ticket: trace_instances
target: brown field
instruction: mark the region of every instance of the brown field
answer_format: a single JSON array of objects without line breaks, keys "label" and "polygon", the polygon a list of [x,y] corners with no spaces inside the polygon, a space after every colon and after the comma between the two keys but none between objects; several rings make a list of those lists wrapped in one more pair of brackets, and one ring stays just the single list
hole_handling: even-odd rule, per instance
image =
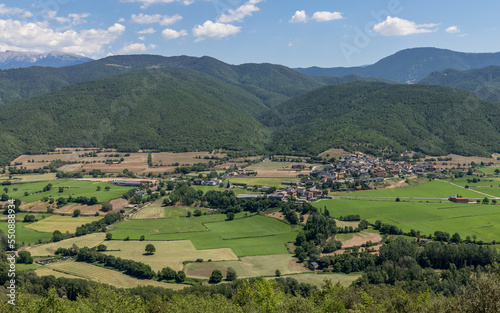
[{"label": "brown field", "polygon": [[[168,266],[177,271],[182,270],[184,261],[195,261],[198,257],[206,260],[211,259],[215,261],[232,260],[237,260],[238,258],[232,249],[226,248],[214,249],[196,250],[190,240],[168,241],[124,241],[112,240],[105,243],[109,250],[121,250],[119,251],[106,251],[105,253],[126,259],[130,259],[150,265],[156,271]],[[145,246],[151,242],[156,248],[156,252],[152,255],[145,255]]]},{"label": "brown field", "polygon": [[[197,163],[208,163],[211,159],[204,159],[205,156],[212,157],[210,156],[223,157],[227,155],[222,153],[212,154],[208,152],[189,152],[181,153],[163,152],[158,153],[153,153],[152,155],[153,165],[160,165],[166,166],[170,165],[174,163],[179,163],[180,165],[185,164],[191,165]],[[200,157],[202,158],[195,158]]]},{"label": "brown field", "polygon": [[383,239],[382,238],[379,233],[371,233],[364,232],[360,233],[355,233],[352,239],[347,240],[343,242],[342,243],[342,247],[344,248],[356,246],[360,246],[365,243],[369,241],[373,242],[374,243],[379,242]]},{"label": "brown field", "polygon": [[323,157],[326,158],[328,154],[330,158],[333,157],[337,158],[337,159],[342,157],[342,156],[350,154],[350,153],[342,149],[337,149],[333,148],[323,152],[318,155],[319,157]]},{"label": "brown field", "polygon": [[22,204],[20,208],[21,208],[22,211],[33,212],[47,212],[47,210],[49,207],[56,208],[56,204],[55,203],[51,205],[47,202],[37,201],[32,203],[26,204]]},{"label": "brown field", "polygon": [[353,226],[351,227],[355,228],[359,226],[359,222],[353,221],[345,221],[335,220],[338,227],[346,227]]},{"label": "brown field", "polygon": [[[272,212],[274,213],[266,214],[266,216],[274,218],[281,220],[285,220],[285,219],[284,215],[280,212]],[[304,216],[304,221],[301,223],[305,225],[307,222],[309,215],[310,214],[306,214],[302,216]],[[300,213],[298,212],[296,212],[296,214],[300,221]]]},{"label": "brown field", "polygon": [[151,285],[157,287],[161,287],[178,290],[185,288],[187,285],[173,284],[149,280],[143,280],[131,277],[120,272],[81,262],[63,262],[46,265],[35,271],[40,276],[54,275],[56,277],[80,278],[105,283],[120,288],[133,288],[141,285],[146,286]]},{"label": "brown field", "polygon": [[106,215],[108,213],[100,211],[99,211],[102,207],[102,205],[96,205],[90,206],[84,205],[80,205],[76,203],[70,203],[70,204],[55,210],[54,213],[57,214],[72,215],[74,210],[78,209],[81,211],[81,215],[84,216],[94,216],[96,212],[99,212],[101,216],[102,215]]},{"label": "brown field", "polygon": [[34,256],[44,256],[53,255],[57,248],[61,247],[66,248],[70,248],[74,244],[81,248],[86,246],[90,248],[98,245],[105,240],[105,233],[94,233],[86,235],[63,240],[58,242],[50,243],[28,248],[27,249]]},{"label": "brown field", "polygon": [[13,179],[9,179],[9,175],[7,174],[0,176],[0,180],[11,180],[15,182],[34,182],[43,181],[56,180],[56,173],[48,173],[44,174],[33,174],[17,175],[13,175]]},{"label": "brown field", "polygon": [[[492,154],[492,158],[482,157],[471,157],[461,156],[453,154],[452,154],[445,156],[440,156],[443,158],[450,157],[453,159],[450,161],[436,161],[437,166],[445,168],[449,168],[456,167],[459,163],[461,167],[464,163],[468,165],[472,162],[479,163],[483,162],[487,164],[491,162],[495,164],[500,164],[500,160],[496,160],[498,159],[496,158],[500,156],[500,154]],[[437,159],[439,157],[433,157],[429,156],[428,158],[433,158]],[[447,163],[449,165],[443,165],[443,163]]]},{"label": "brown field", "polygon": [[308,270],[302,264],[298,264],[293,258],[292,255],[266,255],[264,256],[256,256],[242,257],[241,260],[235,261],[202,262],[188,263],[184,268],[184,270],[189,277],[202,278],[209,278],[213,270],[220,270],[223,274],[225,276],[227,268],[231,267],[235,269],[239,278],[243,278],[265,276],[271,276],[275,274],[275,270],[279,269],[282,274],[300,273]]},{"label": "brown field", "polygon": [[311,166],[317,166],[321,164],[307,164],[301,161],[300,164],[306,164],[306,170],[296,170],[291,168],[292,164],[296,164],[289,162],[272,162],[268,160],[264,160],[264,161],[250,166],[245,169],[257,171],[256,177],[265,177],[288,178],[296,178],[300,173],[307,174],[312,171],[308,168]]}]

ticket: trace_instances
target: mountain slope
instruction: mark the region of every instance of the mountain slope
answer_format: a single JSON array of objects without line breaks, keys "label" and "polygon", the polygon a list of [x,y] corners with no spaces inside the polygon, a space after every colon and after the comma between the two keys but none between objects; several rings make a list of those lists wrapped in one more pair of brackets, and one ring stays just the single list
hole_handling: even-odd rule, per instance
[{"label": "mountain slope", "polygon": [[269,136],[269,130],[254,119],[251,114],[261,114],[266,107],[253,95],[243,90],[201,73],[185,69],[157,69],[146,71],[139,71],[101,80],[77,84],[46,94],[0,107],[0,136],[4,140],[9,153],[24,152],[38,153],[57,146],[100,146],[113,147],[124,150],[135,150],[142,148],[172,151],[185,151],[208,150],[218,148],[261,151]]},{"label": "mountain slope", "polygon": [[473,92],[478,97],[482,99],[498,102],[500,102],[500,66],[490,66],[484,68],[465,71],[461,71],[450,69],[444,71],[432,73],[419,82],[420,84],[431,85],[437,85],[461,89]]},{"label": "mountain slope", "polygon": [[40,53],[32,52],[7,51],[5,52],[0,52],[0,69],[22,68],[25,67],[38,66],[61,67],[74,65],[93,61],[93,59],[88,58],[78,55],[59,52]]},{"label": "mountain slope", "polygon": [[248,91],[257,96],[264,104],[271,107],[301,93],[329,84],[336,84],[354,80],[366,80],[361,77],[352,77],[345,79],[318,77],[310,77],[292,70],[284,66],[268,64],[256,64],[230,65],[210,57],[203,57],[199,58],[186,56],[168,57],[149,55],[129,55],[125,56],[114,56],[83,64],[61,68],[35,67],[0,71],[0,100],[5,103],[24,99],[35,95],[53,91],[72,84],[110,77],[135,71],[162,68],[182,68],[196,70]]},{"label": "mountain slope", "polygon": [[280,105],[273,114],[262,121],[275,129],[272,148],[275,152],[284,153],[295,151],[301,153],[318,153],[333,147],[340,147],[350,150],[359,150],[373,153],[388,152],[400,152],[406,150],[415,150],[435,155],[454,153],[465,155],[489,155],[494,151],[500,151],[500,109],[497,104],[478,99],[468,92],[443,87],[416,85],[393,85],[378,83],[358,82],[344,85],[323,87],[299,96]]},{"label": "mountain slope", "polygon": [[296,70],[302,73],[313,76],[343,76],[354,74],[366,77],[378,77],[403,83],[414,83],[419,81],[432,72],[448,69],[466,70],[480,68],[492,65],[500,65],[500,53],[463,53],[444,49],[432,48],[414,48],[400,51],[392,55],[382,59],[374,64],[364,67],[338,68],[320,68],[316,67],[308,68],[298,68]]}]

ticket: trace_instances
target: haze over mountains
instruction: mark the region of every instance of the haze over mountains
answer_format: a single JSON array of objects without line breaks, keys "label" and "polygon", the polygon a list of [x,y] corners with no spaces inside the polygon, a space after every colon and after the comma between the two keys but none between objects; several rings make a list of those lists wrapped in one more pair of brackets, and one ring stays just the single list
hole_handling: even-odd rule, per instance
[{"label": "haze over mountains", "polygon": [[64,53],[55,51],[44,53],[29,52],[11,51],[7,51],[5,52],[0,52],[0,69],[6,69],[27,67],[34,66],[43,66],[58,67],[75,65],[92,61],[93,59],[74,54]]},{"label": "haze over mountains", "polygon": [[435,48],[413,48],[400,51],[392,55],[382,59],[374,64],[362,67],[346,67],[322,68],[318,67],[302,68],[295,69],[302,73],[313,76],[333,76],[335,77],[355,74],[364,77],[378,77],[403,83],[416,83],[434,71],[440,71],[448,69],[465,70],[475,69],[493,65],[500,65],[500,53],[467,53]]},{"label": "haze over mountains", "polygon": [[475,66],[495,62],[498,54],[468,56],[458,53],[450,54],[461,57],[450,58],[447,50],[431,49],[438,54],[421,66],[408,66],[411,62],[402,54],[423,54],[430,49],[414,49],[417,51],[405,51],[377,62],[369,73],[377,73],[374,69],[386,64],[387,72],[402,73],[401,77],[420,77],[429,70],[431,74],[421,82],[447,87],[399,84],[384,78],[368,78],[353,74],[343,77],[325,77],[309,76],[281,65],[265,64],[230,65],[210,57],[167,57],[147,55],[114,56],[77,65],[58,68],[48,67],[20,68],[0,71],[0,128],[1,162],[5,164],[19,154],[44,152],[56,147],[75,146],[116,148],[125,151],[148,149],[171,151],[190,151],[223,148],[251,153],[282,153],[314,155],[333,147],[368,152],[378,155],[414,150],[434,155],[453,153],[468,155],[489,155],[493,152],[500,152],[500,104],[482,100],[467,91],[475,91],[477,95],[488,100],[499,100],[494,92],[482,97],[481,84],[489,91],[496,90],[500,69],[494,66],[467,72],[452,70],[432,72],[444,66]]}]

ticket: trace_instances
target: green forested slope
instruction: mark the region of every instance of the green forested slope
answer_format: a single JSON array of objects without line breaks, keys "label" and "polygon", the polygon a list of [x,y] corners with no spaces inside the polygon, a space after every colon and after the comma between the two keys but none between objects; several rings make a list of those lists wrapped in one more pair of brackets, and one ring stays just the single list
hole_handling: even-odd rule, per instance
[{"label": "green forested slope", "polygon": [[491,101],[500,102],[500,66],[489,66],[484,68],[465,71],[462,71],[450,69],[444,71],[431,73],[421,81],[418,83],[429,85],[437,85],[461,89],[472,92],[479,98]]},{"label": "green forested slope", "polygon": [[159,69],[131,73],[111,78],[73,85],[54,92],[18,102],[7,104],[0,108],[0,129],[3,141],[9,141],[20,150],[36,153],[41,152],[55,146],[103,146],[129,150],[145,148],[179,151],[207,150],[217,148],[262,150],[269,134],[267,129],[253,118],[251,114],[260,114],[265,108],[258,98],[245,91],[198,72],[184,69]]},{"label": "green forested slope", "polygon": [[392,85],[380,83],[358,82],[344,85],[323,87],[304,94],[282,104],[272,113],[263,118],[264,123],[276,130],[273,136],[273,149],[277,152],[299,151],[305,153],[318,153],[332,147],[342,147],[349,150],[399,152],[407,149],[416,150],[435,155],[454,153],[465,155],[489,155],[493,151],[500,151],[500,108],[496,103],[480,100],[467,92],[454,89],[434,86],[412,85]]}]

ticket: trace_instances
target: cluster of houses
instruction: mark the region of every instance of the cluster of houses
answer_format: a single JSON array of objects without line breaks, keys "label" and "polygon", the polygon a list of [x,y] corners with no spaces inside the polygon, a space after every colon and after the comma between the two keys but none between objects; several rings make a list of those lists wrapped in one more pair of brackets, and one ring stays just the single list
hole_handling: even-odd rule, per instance
[{"label": "cluster of houses", "polygon": [[215,178],[213,178],[209,180],[204,180],[200,178],[195,178],[193,181],[193,185],[213,186],[219,186],[222,182],[222,180]]},{"label": "cluster of houses", "polygon": [[245,169],[240,167],[236,167],[235,169],[224,174],[224,176],[225,178],[243,176],[254,176],[258,173],[256,171],[252,170]]},{"label": "cluster of houses", "polygon": [[434,164],[426,162],[420,162],[415,165],[403,162],[398,162],[387,160],[383,158],[375,158],[364,154],[358,153],[345,156],[334,164],[324,166],[324,170],[315,170],[311,172],[311,175],[316,177],[325,182],[329,179],[341,182],[354,182],[354,179],[349,178],[354,176],[359,177],[362,183],[383,182],[384,178],[388,176],[409,175],[415,174],[423,176],[434,175],[430,172],[437,170]]},{"label": "cluster of houses", "polygon": [[295,199],[295,202],[298,203],[315,202],[320,197],[324,195],[322,190],[318,189],[319,186],[314,184],[307,186],[310,183],[300,183],[306,186],[290,186],[283,189],[276,190],[268,195],[267,192],[272,188],[267,186],[261,187],[260,191],[266,192],[266,194],[243,194],[237,195],[237,198],[242,199],[249,199],[259,197],[266,197],[272,200],[288,201],[289,197]]}]

